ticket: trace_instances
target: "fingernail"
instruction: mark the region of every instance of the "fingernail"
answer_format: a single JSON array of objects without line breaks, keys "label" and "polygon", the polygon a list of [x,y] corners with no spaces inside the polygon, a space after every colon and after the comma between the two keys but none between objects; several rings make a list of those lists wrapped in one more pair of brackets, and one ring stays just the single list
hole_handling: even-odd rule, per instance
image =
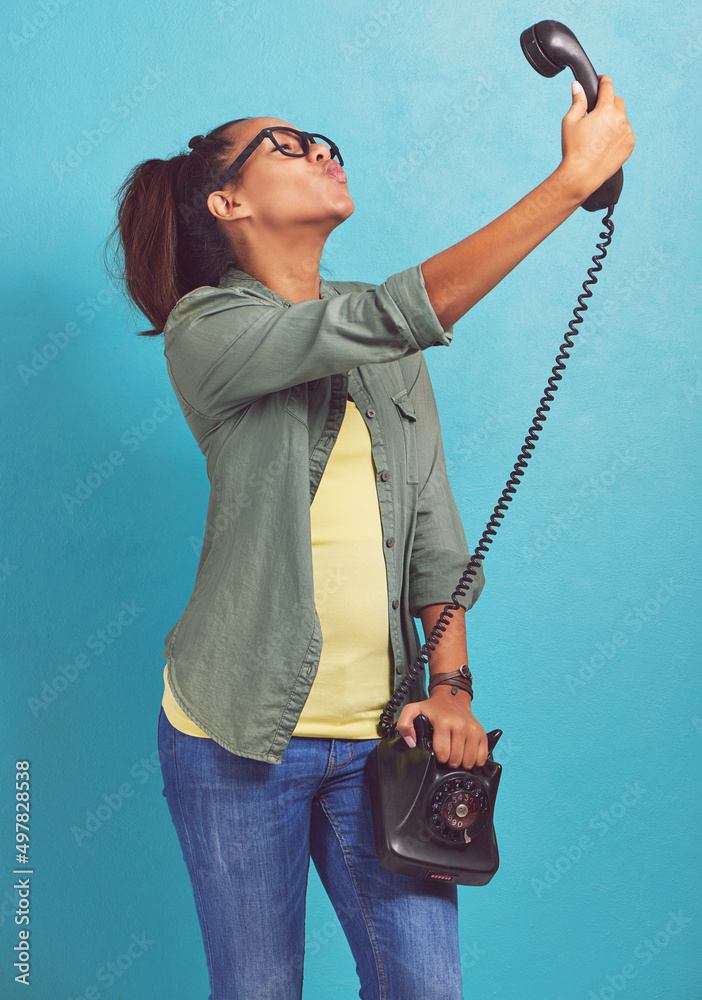
[{"label": "fingernail", "polygon": [[416,744],[414,740],[410,735],[404,737],[405,741],[410,748],[415,748]]},{"label": "fingernail", "polygon": [[582,86],[577,80],[573,80],[571,86],[572,90],[572,94],[575,95],[579,94],[582,90]]}]

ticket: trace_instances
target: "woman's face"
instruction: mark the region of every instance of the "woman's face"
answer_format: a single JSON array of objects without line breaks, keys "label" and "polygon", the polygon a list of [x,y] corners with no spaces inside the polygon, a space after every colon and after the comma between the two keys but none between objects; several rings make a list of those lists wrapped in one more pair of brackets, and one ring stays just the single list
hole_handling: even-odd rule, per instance
[{"label": "woman's face", "polygon": [[[321,232],[328,233],[353,213],[354,205],[349,193],[347,183],[339,180],[324,170],[331,158],[329,147],[323,143],[310,143],[308,153],[301,157],[287,156],[275,147],[270,138],[264,138],[239,169],[237,176],[239,185],[230,197],[236,207],[231,218],[246,219],[255,226],[256,231],[280,231],[280,227],[298,227],[317,224]],[[263,128],[275,126],[296,127],[282,120],[262,117],[249,120],[234,127],[235,140],[231,160],[233,161]]]}]

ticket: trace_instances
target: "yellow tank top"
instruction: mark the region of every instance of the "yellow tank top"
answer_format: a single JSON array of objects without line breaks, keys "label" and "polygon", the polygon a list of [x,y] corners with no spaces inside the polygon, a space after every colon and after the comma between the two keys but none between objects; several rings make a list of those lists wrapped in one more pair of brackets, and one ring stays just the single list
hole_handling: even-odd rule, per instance
[{"label": "yellow tank top", "polygon": [[[315,604],[320,622],[323,643],[318,670],[307,699],[292,735],[347,739],[371,739],[379,737],[378,717],[392,693],[392,657],[389,633],[387,582],[382,529],[370,435],[362,415],[352,400],[347,400],[344,419],[310,509]],[[167,682],[168,662],[164,669],[163,709],[171,725],[186,734],[209,738],[177,705]]]}]

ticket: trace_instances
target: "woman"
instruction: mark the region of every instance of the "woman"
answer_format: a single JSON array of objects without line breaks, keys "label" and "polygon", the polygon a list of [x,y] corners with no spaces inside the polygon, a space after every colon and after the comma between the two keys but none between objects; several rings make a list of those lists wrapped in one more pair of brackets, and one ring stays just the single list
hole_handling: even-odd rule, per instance
[{"label": "woman", "polygon": [[[365,763],[380,734],[378,716],[420,649],[415,617],[429,634],[470,558],[446,473],[437,409],[422,351],[431,346],[450,346],[454,324],[621,166],[634,147],[623,101],[603,74],[597,106],[589,116],[580,91],[562,122],[562,162],[546,180],[493,223],[430,259],[391,276],[381,285],[321,279],[318,267],[327,236],[354,211],[340,152],[332,141],[275,118],[239,118],[190,141],[191,153],[137,165],[120,190],[118,230],[125,256],[124,277],[129,295],[163,337],[169,377],[188,423],[206,459],[211,488],[203,545],[192,597],[165,639],[164,695],[157,724],[165,795],[191,881],[207,959],[212,999],[290,1000],[301,997],[305,930],[305,896],[310,856],[331,899],[355,957],[363,1000],[457,1000],[462,997],[456,885],[432,884],[382,869],[375,853]],[[486,732],[471,712],[472,690],[467,664],[465,615],[483,588],[480,574],[429,660],[429,693],[417,682],[395,724],[411,746],[414,741],[413,719],[422,711],[433,723],[435,756],[452,767],[483,766],[487,757]],[[308,955],[321,948],[319,928],[309,928]]]}]

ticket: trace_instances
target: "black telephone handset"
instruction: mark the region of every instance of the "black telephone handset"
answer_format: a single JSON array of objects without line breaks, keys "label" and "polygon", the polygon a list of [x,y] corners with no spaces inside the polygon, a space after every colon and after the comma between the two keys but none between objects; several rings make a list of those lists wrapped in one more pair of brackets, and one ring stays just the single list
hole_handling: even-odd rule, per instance
[{"label": "black telephone handset", "polygon": [[[488,884],[500,865],[493,820],[495,800],[503,767],[491,755],[503,731],[497,729],[488,733],[488,757],[483,767],[453,768],[438,762],[432,747],[433,728],[429,719],[421,713],[413,719],[418,744],[411,749],[394,728],[394,714],[429,663],[427,653],[434,650],[458,605],[456,598],[467,594],[525,470],[564,369],[582,313],[587,307],[583,300],[593,295],[588,286],[595,284],[614,229],[610,218],[622,188],[623,175],[621,168],[581,205],[589,212],[607,208],[603,223],[607,229],[597,246],[601,253],[594,255],[574,315],[521,451],[466,570],[415,660],[379,718],[383,735],[368,758],[368,775],[375,845],[381,866],[389,870],[431,880],[477,886]],[[522,33],[520,43],[529,62],[541,75],[554,76],[568,65],[584,88],[590,112],[596,103],[599,81],[592,66],[573,33],[558,21],[541,21]]]},{"label": "black telephone handset", "polygon": [[[546,77],[554,77],[566,67],[571,69],[576,80],[582,85],[587,101],[587,109],[590,113],[596,105],[599,86],[598,77],[591,63],[573,32],[559,21],[545,20],[532,25],[521,34],[520,41],[523,52],[530,64],[537,72]],[[617,203],[623,184],[623,171],[621,166],[617,172],[587,198],[581,207],[589,211],[599,211]]]}]

